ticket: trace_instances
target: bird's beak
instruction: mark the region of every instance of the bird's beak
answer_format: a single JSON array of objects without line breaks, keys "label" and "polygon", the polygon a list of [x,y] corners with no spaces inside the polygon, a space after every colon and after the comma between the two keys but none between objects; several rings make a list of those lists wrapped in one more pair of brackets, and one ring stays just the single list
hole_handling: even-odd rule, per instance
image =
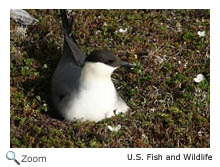
[{"label": "bird's beak", "polygon": [[131,68],[135,66],[125,61],[122,61],[121,66],[127,67]]}]

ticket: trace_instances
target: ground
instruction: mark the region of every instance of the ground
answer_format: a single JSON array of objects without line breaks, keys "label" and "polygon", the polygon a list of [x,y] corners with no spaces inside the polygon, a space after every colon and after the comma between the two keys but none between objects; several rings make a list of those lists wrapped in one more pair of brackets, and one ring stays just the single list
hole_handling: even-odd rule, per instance
[{"label": "ground", "polygon": [[[58,117],[50,101],[50,81],[62,52],[63,36],[58,23],[58,10],[27,10],[31,15],[39,20],[38,24],[22,27],[11,18],[10,23],[10,72],[10,94],[11,107],[10,112],[11,117],[10,124],[11,147],[15,148],[34,147],[139,147],[152,147],[156,148],[167,147],[210,147],[210,10],[68,10],[70,16],[74,13],[74,24],[73,31],[82,50],[87,54],[96,49],[107,49],[112,51],[122,59],[136,65],[133,69],[119,69],[112,76],[114,83],[119,93],[132,109],[126,114],[113,117],[97,123],[93,122],[86,122],[82,123],[65,121]],[[201,73],[205,78],[200,82],[195,82],[194,78]],[[111,131],[107,126],[122,127],[117,131]]]}]

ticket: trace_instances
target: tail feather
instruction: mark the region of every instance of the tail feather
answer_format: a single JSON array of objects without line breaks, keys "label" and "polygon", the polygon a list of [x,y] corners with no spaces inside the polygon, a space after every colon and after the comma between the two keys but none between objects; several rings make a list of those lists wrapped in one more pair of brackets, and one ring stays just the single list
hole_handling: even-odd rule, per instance
[{"label": "tail feather", "polygon": [[61,9],[60,11],[62,20],[62,24],[64,29],[64,32],[68,34],[69,35],[71,33],[73,24],[73,18],[72,16],[70,20],[69,21],[67,17],[66,10],[65,9]]},{"label": "tail feather", "polygon": [[73,34],[72,33],[72,29],[73,23],[74,21],[72,16],[70,20],[68,20],[66,10],[62,9],[60,11],[61,15],[63,28],[64,36],[64,50],[69,48],[75,61],[78,66],[82,66],[84,63],[86,57],[83,52],[82,52],[78,46]]}]

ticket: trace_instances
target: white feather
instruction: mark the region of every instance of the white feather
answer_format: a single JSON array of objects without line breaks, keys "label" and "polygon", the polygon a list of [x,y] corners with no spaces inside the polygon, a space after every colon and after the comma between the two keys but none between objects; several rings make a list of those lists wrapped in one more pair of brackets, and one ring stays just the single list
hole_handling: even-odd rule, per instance
[{"label": "white feather", "polygon": [[198,83],[204,80],[205,79],[203,75],[204,74],[198,74],[194,79],[194,81]]},{"label": "white feather", "polygon": [[117,127],[107,126],[110,131],[115,132],[119,131],[121,129],[121,125],[119,124],[120,125],[115,126]]}]

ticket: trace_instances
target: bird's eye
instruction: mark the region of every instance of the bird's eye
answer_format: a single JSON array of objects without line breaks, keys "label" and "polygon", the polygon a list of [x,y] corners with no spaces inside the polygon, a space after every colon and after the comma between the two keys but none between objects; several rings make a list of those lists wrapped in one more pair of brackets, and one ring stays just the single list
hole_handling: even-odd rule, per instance
[{"label": "bird's eye", "polygon": [[108,59],[107,64],[111,64],[115,61],[112,60],[109,60]]}]

